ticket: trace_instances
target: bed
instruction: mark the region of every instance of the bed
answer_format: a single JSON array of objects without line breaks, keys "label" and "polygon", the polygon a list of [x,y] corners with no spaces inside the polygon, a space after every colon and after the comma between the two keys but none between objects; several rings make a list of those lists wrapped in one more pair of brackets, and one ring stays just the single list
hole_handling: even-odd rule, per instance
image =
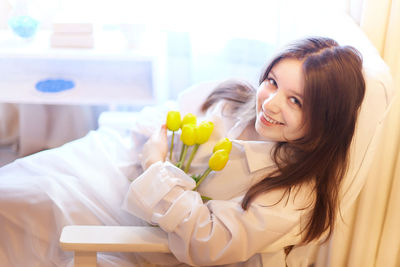
[{"label": "bed", "polygon": [[[89,133],[84,137],[57,148],[44,151],[17,160],[0,169],[0,261],[3,266],[71,266],[74,262],[74,250],[78,258],[75,263],[80,266],[96,265],[96,251],[105,251],[97,254],[97,264],[101,266],[129,266],[138,261],[136,253],[120,253],[128,250],[169,252],[164,234],[156,228],[150,228],[144,223],[121,209],[121,204],[131,182],[141,171],[138,161],[140,147],[156,126],[163,122],[167,110],[173,107],[179,107],[182,112],[196,112],[196,106],[179,104],[186,103],[187,98],[202,99],[212,87],[208,82],[190,88],[180,95],[180,101],[154,107],[146,107],[140,112],[121,117],[117,114],[102,114],[99,129]],[[368,168],[373,158],[375,148],[380,137],[380,126],[389,107],[393,93],[389,70],[365,36],[350,18],[342,17],[335,25],[308,30],[298,30],[290,37],[294,39],[307,33],[327,35],[337,40],[342,44],[351,44],[360,50],[364,57],[367,91],[358,123],[356,135],[353,143],[350,168],[345,180],[342,192],[343,200],[342,211],[344,212],[355,199],[363,186]],[[304,248],[298,247],[299,254]],[[58,241],[61,235],[61,247]]]}]

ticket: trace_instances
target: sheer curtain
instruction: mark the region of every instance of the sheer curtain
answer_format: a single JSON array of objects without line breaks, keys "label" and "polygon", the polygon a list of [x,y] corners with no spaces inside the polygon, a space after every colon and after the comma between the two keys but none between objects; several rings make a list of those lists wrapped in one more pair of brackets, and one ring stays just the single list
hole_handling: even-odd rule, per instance
[{"label": "sheer curtain", "polygon": [[316,267],[334,267],[349,266],[378,267],[382,266],[389,267],[400,266],[400,188],[400,100],[398,93],[400,82],[400,26],[400,0],[349,0],[347,4],[348,11],[359,23],[361,27],[390,68],[393,76],[397,96],[393,102],[387,118],[383,127],[383,137],[380,144],[371,170],[366,183],[357,201],[353,206],[351,211],[344,218],[347,224],[340,224],[330,241],[322,246],[319,251],[317,257]]},{"label": "sheer curtain", "polygon": [[361,9],[360,25],[361,27],[381,54],[382,57],[390,67],[395,80],[398,86],[400,83],[400,49],[399,51],[400,43],[400,0],[364,0]]},{"label": "sheer curtain", "polygon": [[321,246],[317,254],[315,267],[333,267],[352,266],[375,267],[395,267],[400,266],[400,217],[399,213],[400,207],[400,197],[399,193],[400,183],[400,159],[399,155],[400,139],[400,124],[399,120],[400,114],[400,98],[397,97],[393,102],[382,129],[383,135],[365,185],[359,197],[350,210],[343,217],[343,223],[339,223],[331,239]]}]

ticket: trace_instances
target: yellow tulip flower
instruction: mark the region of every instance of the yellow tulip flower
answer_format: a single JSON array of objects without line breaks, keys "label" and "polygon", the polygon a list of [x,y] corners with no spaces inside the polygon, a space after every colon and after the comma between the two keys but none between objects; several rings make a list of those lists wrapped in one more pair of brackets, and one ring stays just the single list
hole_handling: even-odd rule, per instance
[{"label": "yellow tulip flower", "polygon": [[226,165],[229,159],[229,154],[226,150],[222,149],[218,150],[213,153],[209,160],[209,166],[207,169],[201,176],[198,180],[194,189],[195,191],[203,181],[208,175],[211,171],[219,171],[223,169]]},{"label": "yellow tulip flower", "polygon": [[[180,128],[183,129],[184,125],[188,124],[192,124],[196,125],[197,121],[197,119],[195,115],[191,113],[187,113],[182,119],[181,123]],[[183,150],[187,149],[186,145],[185,144],[182,146],[181,155],[180,153],[179,163],[176,165],[179,166],[181,168],[183,168],[183,161],[185,160],[183,157],[185,151]],[[183,142],[182,138],[182,134],[181,137],[181,139]],[[186,152],[185,155],[186,157]]]},{"label": "yellow tulip flower", "polygon": [[232,148],[232,143],[228,138],[224,138],[220,140],[216,143],[216,144],[213,149],[213,153],[217,151],[218,150],[226,150],[228,153],[229,154]]},{"label": "yellow tulip flower", "polygon": [[202,121],[196,128],[196,144],[200,144],[199,145],[204,143],[207,142],[210,137],[214,127],[214,124],[210,121]]},{"label": "yellow tulip flower", "polygon": [[184,144],[188,146],[191,146],[195,144],[196,140],[196,125],[192,124],[185,124],[182,128],[181,139]]},{"label": "yellow tulip flower", "polygon": [[197,125],[195,129],[196,131],[196,139],[195,144],[191,152],[188,162],[184,168],[184,171],[187,173],[189,170],[192,161],[200,145],[206,142],[207,142],[210,137],[214,127],[214,124],[210,121],[204,121]]},{"label": "yellow tulip flower", "polygon": [[167,117],[166,124],[168,130],[172,131],[172,135],[170,149],[170,160],[172,160],[173,147],[174,143],[175,135],[175,131],[179,130],[181,123],[181,117],[179,112],[177,111],[170,111],[167,113]]},{"label": "yellow tulip flower", "polygon": [[179,162],[177,163],[177,167],[178,167],[182,169],[184,168],[184,162],[186,157],[187,151],[189,146],[193,146],[195,144],[196,138],[196,125],[194,124],[185,124],[182,128],[181,136],[180,138],[183,143],[182,149]]},{"label": "yellow tulip flower", "polygon": [[168,130],[172,131],[176,131],[180,128],[181,124],[181,117],[179,112],[177,111],[169,111],[167,115],[166,125]]},{"label": "yellow tulip flower", "polygon": [[191,113],[187,113],[183,118],[181,122],[181,129],[183,129],[183,126],[187,124],[195,124],[197,123],[197,119],[195,115]]},{"label": "yellow tulip flower", "polygon": [[219,171],[223,169],[227,163],[229,158],[229,154],[226,150],[222,149],[214,152],[212,156],[210,157],[209,161],[209,165],[210,169],[215,171]]}]

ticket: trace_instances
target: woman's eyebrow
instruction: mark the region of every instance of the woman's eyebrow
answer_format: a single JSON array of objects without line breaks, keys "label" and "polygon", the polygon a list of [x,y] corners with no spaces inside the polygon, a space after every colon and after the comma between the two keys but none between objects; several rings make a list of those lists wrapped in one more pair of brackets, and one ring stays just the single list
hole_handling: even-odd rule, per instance
[{"label": "woman's eyebrow", "polygon": [[296,91],[291,89],[287,89],[290,93],[296,96],[301,99],[303,99],[303,94],[301,94],[297,92]]},{"label": "woman's eyebrow", "polygon": [[[290,89],[287,89],[290,93],[296,96],[302,100],[303,100],[303,94],[299,93],[294,90]],[[269,73],[274,78],[276,83],[278,84],[277,77],[273,71],[272,69]]]}]

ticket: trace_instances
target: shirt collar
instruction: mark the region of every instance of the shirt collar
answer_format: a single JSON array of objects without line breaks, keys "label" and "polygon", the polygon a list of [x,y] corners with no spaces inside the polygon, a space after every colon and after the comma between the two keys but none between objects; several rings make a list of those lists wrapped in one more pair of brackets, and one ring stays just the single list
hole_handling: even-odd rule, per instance
[{"label": "shirt collar", "polygon": [[274,166],[275,164],[271,157],[271,151],[275,143],[271,142],[261,141],[252,141],[236,140],[232,140],[232,143],[243,147],[248,166],[250,172],[254,172],[265,168]]},{"label": "shirt collar", "polygon": [[222,114],[223,105],[222,101],[216,105],[208,115],[209,119],[214,122],[214,131],[213,135],[219,137],[216,139],[226,136],[231,140],[233,144],[243,147],[250,173],[251,172],[274,166],[275,164],[271,157],[271,150],[275,144],[274,142],[260,141],[254,141],[240,140],[236,139],[242,132],[247,124],[247,122],[241,120],[236,118],[224,116]]}]

